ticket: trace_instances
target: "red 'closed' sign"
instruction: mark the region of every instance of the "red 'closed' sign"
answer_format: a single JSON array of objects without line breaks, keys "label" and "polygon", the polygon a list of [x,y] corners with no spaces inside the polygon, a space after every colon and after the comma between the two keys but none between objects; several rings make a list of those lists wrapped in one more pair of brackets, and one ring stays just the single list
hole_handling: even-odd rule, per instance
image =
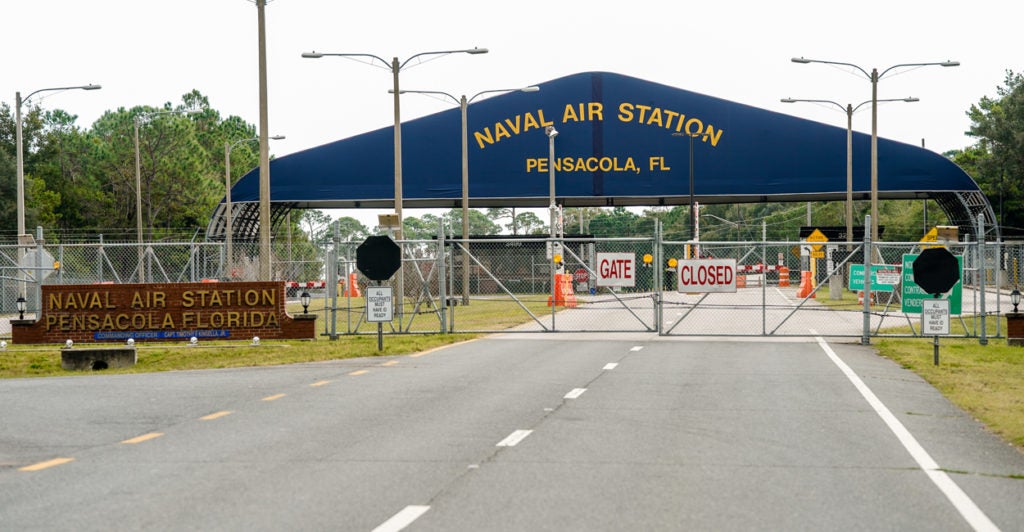
[{"label": "red 'closed' sign", "polygon": [[734,259],[695,259],[680,261],[677,268],[678,278],[678,291],[699,293],[704,292],[736,292],[736,263]]}]

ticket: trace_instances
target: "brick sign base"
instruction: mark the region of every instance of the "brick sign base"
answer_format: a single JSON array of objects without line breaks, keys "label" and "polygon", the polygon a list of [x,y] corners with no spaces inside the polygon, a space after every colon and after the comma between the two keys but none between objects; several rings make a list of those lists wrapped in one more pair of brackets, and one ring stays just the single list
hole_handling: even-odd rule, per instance
[{"label": "brick sign base", "polygon": [[200,339],[247,339],[257,336],[263,339],[311,339],[315,337],[315,316],[307,314],[294,317],[285,312],[285,290],[283,282],[233,282],[221,283],[112,284],[108,285],[43,285],[42,290],[42,309],[37,320],[12,320],[12,340],[17,344],[79,342],[123,342],[130,338],[140,341],[181,341],[196,337]]}]

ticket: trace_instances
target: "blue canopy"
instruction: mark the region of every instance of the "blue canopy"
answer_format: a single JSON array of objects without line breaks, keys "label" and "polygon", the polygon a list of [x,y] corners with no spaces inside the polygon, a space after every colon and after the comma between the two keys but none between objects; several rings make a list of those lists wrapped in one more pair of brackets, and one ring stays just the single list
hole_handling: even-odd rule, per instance
[{"label": "blue canopy", "polygon": [[[688,204],[690,192],[691,158],[694,195],[700,203],[726,203],[837,200],[846,199],[846,129],[832,126],[614,73],[588,71],[539,84],[539,93],[511,92],[470,104],[467,114],[470,207],[522,206],[543,207],[549,204],[549,141],[544,128],[554,126],[556,202],[567,207]],[[278,158],[270,163],[272,204],[277,208],[384,208],[394,206],[393,127],[387,127]],[[403,207],[461,207],[462,186],[461,111],[456,108],[402,123]],[[946,157],[913,145],[878,139],[879,197],[883,199],[931,198],[937,200],[953,221],[972,225],[977,210],[991,216],[991,208],[973,179]],[[853,133],[853,192],[856,200],[870,197],[870,135]],[[245,175],[232,189],[237,218],[243,222],[259,200],[257,168]],[[224,227],[215,220],[211,232]],[[246,233],[245,222],[235,232]]]}]

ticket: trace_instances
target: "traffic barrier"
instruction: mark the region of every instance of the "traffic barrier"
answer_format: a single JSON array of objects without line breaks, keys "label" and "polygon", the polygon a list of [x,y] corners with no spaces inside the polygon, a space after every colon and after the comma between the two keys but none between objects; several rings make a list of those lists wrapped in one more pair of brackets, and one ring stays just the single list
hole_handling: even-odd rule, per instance
[{"label": "traffic barrier", "polygon": [[781,265],[778,269],[779,281],[778,287],[790,287],[790,272],[789,268]]},{"label": "traffic barrier", "polygon": [[747,282],[747,276],[745,275],[737,275],[736,278],[736,287],[739,288],[745,288],[747,285],[746,280]]},{"label": "traffic barrier", "polygon": [[567,308],[573,308],[577,306],[577,301],[573,289],[573,274],[555,274],[555,292],[554,297],[548,296],[548,306],[556,305],[557,306],[563,306]]},{"label": "traffic barrier", "polygon": [[796,294],[798,298],[815,298],[812,274],[810,271],[801,271],[801,280],[800,285]]},{"label": "traffic barrier", "polygon": [[361,297],[362,295],[359,287],[358,280],[358,275],[355,273],[351,273],[349,276],[348,286],[346,291],[346,295],[352,297]]},{"label": "traffic barrier", "polygon": [[[863,306],[864,300],[864,290],[859,290],[858,293],[858,304]],[[871,292],[871,304],[875,304],[877,300],[876,297],[877,292]]]}]

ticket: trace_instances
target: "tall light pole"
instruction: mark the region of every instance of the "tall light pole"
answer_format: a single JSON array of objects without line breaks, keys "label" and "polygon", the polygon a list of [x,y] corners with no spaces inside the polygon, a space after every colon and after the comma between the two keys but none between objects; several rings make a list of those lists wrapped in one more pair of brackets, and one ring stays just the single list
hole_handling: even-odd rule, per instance
[{"label": "tall light pole", "polygon": [[[556,223],[557,211],[555,181],[555,138],[559,132],[552,126],[545,127],[545,133],[549,140],[549,158],[548,162],[549,170],[549,203],[550,225],[550,236],[553,240],[556,236]],[[554,254],[554,247],[552,243],[552,251]]]},{"label": "tall light pole", "polygon": [[673,133],[673,136],[685,136],[689,137],[689,221],[690,239],[695,241],[696,237],[697,216],[695,206],[694,173],[694,139],[702,135],[702,132],[691,132],[687,130],[686,132]]},{"label": "tall light pole", "polygon": [[[873,102],[869,100],[860,103],[855,106],[848,104],[844,106],[832,100],[783,98],[779,101],[783,103],[798,103],[798,102],[831,104],[845,111],[847,115],[847,125],[846,160],[847,166],[845,218],[846,224],[846,242],[852,242],[852,226],[853,222],[852,213],[853,164],[852,135],[852,116],[861,106]],[[887,99],[877,100],[878,103],[899,101],[904,102],[918,102],[919,98],[913,97],[898,99]]]},{"label": "tall light pole", "polygon": [[522,92],[536,92],[541,89],[536,86],[526,86],[528,87],[505,89],[496,89],[481,91],[468,98],[465,94],[458,98],[446,92],[421,90],[402,90],[401,93],[409,93],[444,96],[449,98],[460,105],[461,115],[461,143],[462,165],[462,203],[461,201],[463,252],[463,305],[469,305],[469,217],[468,213],[469,199],[468,114],[468,104],[481,95],[493,93]]},{"label": "tall light pole", "polygon": [[271,281],[271,238],[270,227],[271,223],[268,124],[267,64],[266,51],[265,6],[268,0],[254,0],[257,7],[258,17],[258,73],[259,95],[259,235],[260,256],[259,261],[259,281]]},{"label": "tall light pole", "polygon": [[884,69],[880,74],[877,68],[868,73],[864,68],[851,63],[808,59],[800,57],[791,59],[792,62],[803,64],[818,63],[851,67],[859,71],[868,78],[872,86],[872,94],[871,98],[872,106],[871,161],[871,237],[873,242],[877,242],[879,221],[878,216],[878,170],[877,147],[877,85],[879,80],[886,74],[894,69],[929,66],[956,67],[961,64],[957,61],[897,64]]},{"label": "tall light pole", "polygon": [[[394,207],[398,225],[395,235],[397,240],[403,240],[402,195],[401,123],[400,116],[400,97],[399,74],[414,59],[432,55],[448,55],[457,53],[478,54],[484,54],[488,52],[488,48],[474,48],[458,50],[434,51],[417,53],[401,62],[398,57],[394,57],[390,62],[376,55],[363,53],[330,53],[310,52],[302,53],[303,58],[317,59],[325,57],[363,58],[369,60],[371,64],[376,61],[392,72],[393,84],[391,91],[393,95],[394,119],[394,188],[395,192]],[[397,283],[397,293],[396,298],[397,314],[401,317],[404,313],[403,297],[404,293],[404,272],[399,268]]]},{"label": "tall light pole", "polygon": [[21,112],[22,106],[31,99],[33,95],[43,92],[54,91],[74,90],[78,89],[85,90],[96,90],[101,89],[102,85],[90,84],[85,85],[65,87],[45,88],[34,91],[22,98],[20,92],[16,92],[15,107],[16,139],[16,171],[17,233],[19,237],[26,233],[25,222],[25,198],[24,177],[23,130]]},{"label": "tall light pole", "polygon": [[175,109],[140,113],[134,117],[135,180],[136,204],[136,223],[138,250],[138,283],[146,282],[144,264],[142,205],[141,164],[140,149],[140,127],[143,122],[147,122],[155,116],[169,114],[193,114],[199,111],[195,109]]},{"label": "tall light pole", "polygon": [[[225,229],[226,255],[226,262],[229,268],[230,268],[234,261],[233,248],[233,218],[231,194],[231,168],[230,155],[233,148],[241,143],[259,141],[261,137],[257,136],[238,140],[233,143],[229,141],[225,141]],[[285,138],[285,136],[271,136],[268,140],[280,140]]]}]

